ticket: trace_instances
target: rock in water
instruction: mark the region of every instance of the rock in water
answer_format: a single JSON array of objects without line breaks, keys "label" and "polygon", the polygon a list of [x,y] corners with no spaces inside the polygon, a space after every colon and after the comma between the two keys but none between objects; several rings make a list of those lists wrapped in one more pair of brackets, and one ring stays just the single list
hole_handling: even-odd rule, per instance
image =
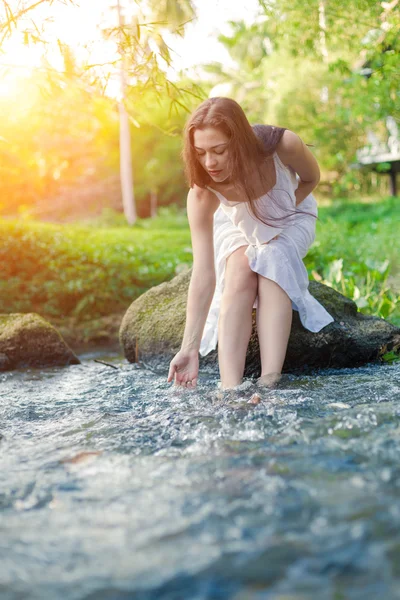
[{"label": "rock in water", "polygon": [[0,370],[11,370],[22,367],[36,367],[63,366],[81,363],[77,357],[67,345],[59,333],[53,326],[40,316],[34,313],[17,314],[0,314]]},{"label": "rock in water", "polygon": [[166,282],[152,288],[143,294],[132,303],[122,320],[119,335],[126,358],[131,362],[137,362],[138,355],[141,359],[151,358],[157,356],[166,358],[173,355],[179,350],[183,335],[186,317],[186,304],[188,287],[190,280],[190,272],[187,271]]},{"label": "rock in water", "polygon": [[[328,311],[336,320],[317,333],[310,332],[302,326],[297,311],[293,311],[293,323],[283,372],[326,367],[338,368],[359,366],[366,363],[376,361],[385,353],[391,350],[400,351],[400,329],[385,320],[359,313],[355,303],[330,287],[311,280],[308,290]],[[134,362],[141,360],[151,361],[155,359],[169,361],[180,348],[185,325],[187,293],[191,274],[190,270],[179,275],[170,281],[155,287],[142,295],[131,304],[122,321],[120,331],[120,341],[127,361]],[[253,330],[247,354],[245,376],[259,376],[261,371],[258,342],[255,325],[255,311],[253,311]],[[201,359],[201,365],[210,365],[218,367],[217,352],[214,351]]]},{"label": "rock in water", "polygon": [[6,354],[2,353],[0,353],[0,371],[5,371],[10,370],[11,364],[9,359]]}]

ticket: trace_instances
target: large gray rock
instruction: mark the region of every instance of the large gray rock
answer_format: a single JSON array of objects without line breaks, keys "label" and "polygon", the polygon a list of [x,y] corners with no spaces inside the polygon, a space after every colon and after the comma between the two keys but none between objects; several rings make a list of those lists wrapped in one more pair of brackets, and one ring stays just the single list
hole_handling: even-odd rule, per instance
[{"label": "large gray rock", "polygon": [[[329,287],[314,281],[310,283],[309,291],[328,311],[336,320],[318,333],[313,333],[302,327],[297,311],[293,311],[293,323],[283,372],[325,367],[352,367],[379,360],[384,353],[391,350],[400,351],[400,329],[382,319],[365,315],[358,312],[356,303]],[[131,361],[159,359],[170,360],[180,348],[185,325],[187,293],[191,272],[188,271],[167,282],[153,288],[136,299],[129,308],[122,321],[120,331],[120,341],[126,358]],[[253,331],[248,349],[245,375],[260,375],[260,363],[258,342],[255,327],[255,310],[253,316]],[[217,352],[213,351],[201,360],[201,364],[213,365],[217,366]]]},{"label": "large gray rock", "polygon": [[79,360],[65,342],[59,333],[53,326],[40,316],[34,313],[0,314],[0,370],[7,371],[22,367],[35,367],[64,366],[72,364],[80,364]]}]

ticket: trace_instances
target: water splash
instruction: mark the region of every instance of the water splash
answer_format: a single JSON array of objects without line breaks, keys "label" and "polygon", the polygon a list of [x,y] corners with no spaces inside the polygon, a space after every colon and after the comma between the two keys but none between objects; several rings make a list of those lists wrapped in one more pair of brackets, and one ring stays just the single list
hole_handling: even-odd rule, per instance
[{"label": "water splash", "polygon": [[115,370],[86,356],[80,366],[0,373],[0,598],[103,599],[152,598],[318,599],[396,597],[399,582],[400,534],[399,474],[400,440],[400,365],[388,365],[325,371],[306,376],[285,375],[277,389],[261,391],[262,403],[253,406],[245,403],[256,387],[249,380],[234,396],[218,397],[216,376],[204,372],[197,390],[179,390],[166,383],[166,371],[130,365],[117,356],[96,356],[119,367]]}]

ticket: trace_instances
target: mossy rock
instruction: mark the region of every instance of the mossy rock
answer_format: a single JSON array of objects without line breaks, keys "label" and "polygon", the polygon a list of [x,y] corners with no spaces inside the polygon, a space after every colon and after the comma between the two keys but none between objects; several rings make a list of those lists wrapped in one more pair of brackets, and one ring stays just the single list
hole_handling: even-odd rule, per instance
[{"label": "mossy rock", "polygon": [[81,363],[77,357],[67,345],[59,333],[53,326],[40,316],[34,313],[21,314],[16,312],[15,314],[0,314],[0,370],[11,370],[23,367],[36,367],[63,366]]},{"label": "mossy rock", "polygon": [[148,358],[152,356],[167,356],[175,354],[180,348],[185,325],[187,292],[190,279],[190,270],[177,276],[169,282],[163,283],[150,289],[133,302],[123,318],[119,333],[120,341],[127,359],[131,362],[136,362],[139,353],[142,358]]},{"label": "mossy rock", "polygon": [[[385,320],[359,313],[356,304],[350,299],[329,287],[314,281],[309,284],[309,291],[327,310],[336,320],[317,333],[306,330],[302,325],[297,311],[293,311],[293,320],[286,358],[283,369],[284,372],[305,371],[316,368],[329,367],[338,368],[359,366],[368,362],[379,361],[383,354],[392,350],[400,352],[400,329]],[[179,275],[169,282],[157,286],[142,295],[131,304],[122,321],[120,331],[120,342],[127,360],[131,362],[158,360],[168,361],[179,351],[185,326],[187,293],[191,275],[191,270]],[[253,331],[248,348],[245,375],[257,377],[260,373],[260,362],[258,341],[255,325],[255,311],[253,311]],[[217,351],[213,351],[201,359],[201,365],[211,365],[217,367]]]}]

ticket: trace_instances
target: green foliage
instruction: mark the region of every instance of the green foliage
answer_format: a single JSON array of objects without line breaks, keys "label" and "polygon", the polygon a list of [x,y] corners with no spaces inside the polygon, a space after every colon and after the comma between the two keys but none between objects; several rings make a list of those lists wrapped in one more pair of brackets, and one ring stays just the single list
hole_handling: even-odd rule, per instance
[{"label": "green foliage", "polygon": [[262,13],[254,24],[234,23],[231,34],[218,37],[237,64],[236,69],[212,63],[208,68],[212,80],[240,103],[252,122],[270,123],[291,129],[300,135],[306,143],[310,143],[321,167],[322,179],[329,194],[342,197],[369,187],[369,173],[365,170],[350,170],[349,166],[356,163],[356,150],[367,144],[367,131],[373,131],[382,141],[386,141],[388,133],[383,125],[388,114],[394,117],[400,114],[400,81],[399,77],[400,27],[399,10],[395,3],[380,3],[373,0],[350,0],[344,9],[342,0],[282,0],[275,2],[260,0]]},{"label": "green foliage", "polygon": [[[150,231],[160,230],[169,231],[181,229],[187,230],[188,225],[186,213],[176,204],[172,204],[168,206],[161,206],[158,211],[157,216],[151,219],[147,218],[141,218],[136,221],[134,229],[142,229]],[[126,227],[126,221],[123,214],[112,209],[106,207],[98,217],[90,218],[84,221],[84,225],[96,228],[107,228]]]},{"label": "green foliage", "polygon": [[[119,214],[108,210],[97,219],[89,221],[85,224],[53,225],[43,223],[0,220],[1,249],[0,312],[37,312],[47,317],[77,316],[81,321],[125,310],[136,297],[151,287],[171,278],[183,269],[190,267],[192,260],[190,237],[186,215],[176,205],[160,209],[158,217],[154,219],[141,219],[132,227],[127,227]],[[331,206],[320,207],[316,239],[305,259],[309,276],[330,286],[354,300],[362,312],[386,318],[400,326],[400,239],[393,224],[397,214],[399,198],[389,198],[376,203],[354,202],[336,202]]]},{"label": "green foliage", "polygon": [[394,351],[391,351],[386,353],[382,356],[382,360],[390,364],[396,362],[400,361],[400,354]]},{"label": "green foliage", "polygon": [[[135,17],[124,19],[122,2],[120,26],[102,29],[103,36],[117,45],[119,56],[101,65],[78,60],[72,48],[59,39],[53,47],[47,37],[47,22],[40,10],[36,10],[40,4],[46,3],[50,18],[57,17],[57,7],[68,2],[42,0],[23,7],[5,5],[0,11],[0,43],[23,27],[28,13],[33,29],[44,35],[33,36],[30,28],[23,32],[27,44],[41,45],[62,59],[63,69],[57,72],[43,57],[41,69],[25,80],[15,98],[0,98],[0,111],[3,117],[0,140],[0,179],[4,182],[0,196],[0,215],[16,215],[22,211],[47,218],[65,218],[67,206],[71,214],[82,215],[81,205],[87,204],[87,196],[77,200],[73,197],[81,194],[82,189],[93,190],[89,203],[115,207],[121,202],[119,189],[110,199],[100,190],[101,184],[119,176],[119,123],[116,99],[105,95],[107,80],[115,80],[122,63],[126,81],[126,96],[124,102],[131,118],[132,148],[135,194],[139,214],[149,214],[150,194],[157,194],[159,205],[185,200],[182,194],[185,183],[180,159],[180,135],[188,111],[205,96],[197,82],[182,78],[179,82],[169,80],[166,69],[171,63],[170,49],[164,38],[166,30],[178,35],[183,34],[185,24],[195,15],[194,6],[191,0],[173,2],[152,0],[138,4]],[[109,6],[109,22],[113,22],[117,7],[111,2]],[[91,205],[86,213],[94,212]]]},{"label": "green foliage", "polygon": [[83,227],[78,225],[60,226],[32,222],[0,221],[0,232],[2,243],[0,250],[1,277],[0,286],[0,312],[37,312],[46,317],[75,316],[83,320],[125,310],[135,298],[149,288],[173,277],[182,263],[186,264],[191,262],[190,233],[181,226],[174,228],[172,219],[167,230],[160,219],[149,226],[106,228]]},{"label": "green foliage", "polygon": [[[182,35],[185,23],[194,16],[192,0],[151,0],[136,7],[143,13],[129,21],[103,31],[104,37],[116,41],[126,72],[127,84],[125,104],[131,120],[132,150],[135,195],[139,216],[150,215],[150,197],[157,195],[157,205],[184,204],[186,192],[181,155],[182,131],[187,115],[215,84],[223,84],[223,94],[238,99],[252,122],[272,123],[290,128],[311,144],[322,170],[322,180],[329,195],[340,197],[363,192],[376,185],[367,171],[348,168],[356,161],[356,150],[365,145],[367,130],[373,130],[381,140],[388,134],[382,125],[386,115],[399,115],[399,9],[395,2],[381,3],[371,0],[349,0],[344,11],[342,0],[282,0],[275,2],[260,0],[260,15],[253,23],[231,22],[231,34],[219,36],[237,65],[232,67],[216,64],[208,65],[209,81],[194,81],[184,77],[172,82],[165,72],[172,59],[164,37],[166,29]],[[48,64],[27,81],[15,101],[0,98],[0,111],[3,117],[0,141],[0,176],[2,183],[0,215],[31,214],[55,219],[73,215],[99,214],[103,206],[120,207],[120,188],[108,185],[109,180],[119,181],[119,125],[116,101],[104,95],[106,78],[119,69],[119,59],[97,66],[79,62],[70,47],[60,40],[55,50],[63,61],[63,72],[53,71]],[[9,4],[0,31],[7,38],[27,13]],[[47,42],[45,21],[25,32],[29,44]],[[27,4],[29,18],[40,19],[37,3]],[[388,170],[387,162],[377,167],[382,174]],[[388,181],[387,175],[381,175],[379,181]],[[64,0],[56,0],[49,5],[61,4]],[[31,31],[39,31],[44,35],[34,36]]]},{"label": "green foliage", "polygon": [[[4,141],[0,145],[0,176],[3,182],[0,199],[0,214],[15,214],[19,206],[34,206],[43,199],[53,199],[72,186],[77,187],[94,179],[109,176],[114,165],[110,159],[111,155],[117,156],[117,149],[113,144],[118,123],[109,99],[92,96],[89,91],[71,83],[65,88],[44,76],[37,76],[24,82],[24,92],[15,104],[3,98],[0,105],[0,110],[4,118],[2,122],[2,134]],[[80,106],[80,110],[76,111],[76,105]]]},{"label": "green foliage", "polygon": [[[119,122],[114,100],[94,95],[72,83],[65,87],[37,78],[26,82],[26,94],[17,105],[0,101],[0,110],[4,116],[2,130],[3,142],[0,138],[0,177],[3,181],[0,196],[0,215],[14,215],[23,213],[61,219],[67,215],[78,218],[100,213],[103,206],[116,207],[120,205],[119,170]],[[159,99],[154,89],[130,89],[127,103],[132,119],[141,126],[131,126],[132,158],[136,200],[139,216],[150,216],[150,193],[157,193],[159,206],[178,202],[182,207],[186,199],[187,191],[181,158],[181,133],[188,113],[180,107],[170,115],[171,101],[167,96]],[[182,99],[191,109],[199,102],[191,94],[183,95]]]},{"label": "green foliage", "polygon": [[317,234],[316,241],[310,249],[305,261],[310,277],[334,288],[355,301],[361,312],[386,318],[400,326],[400,240],[393,223],[397,213],[399,198],[389,198],[383,201],[372,203],[337,201],[329,207],[320,207],[319,212],[320,222],[317,223]]}]

